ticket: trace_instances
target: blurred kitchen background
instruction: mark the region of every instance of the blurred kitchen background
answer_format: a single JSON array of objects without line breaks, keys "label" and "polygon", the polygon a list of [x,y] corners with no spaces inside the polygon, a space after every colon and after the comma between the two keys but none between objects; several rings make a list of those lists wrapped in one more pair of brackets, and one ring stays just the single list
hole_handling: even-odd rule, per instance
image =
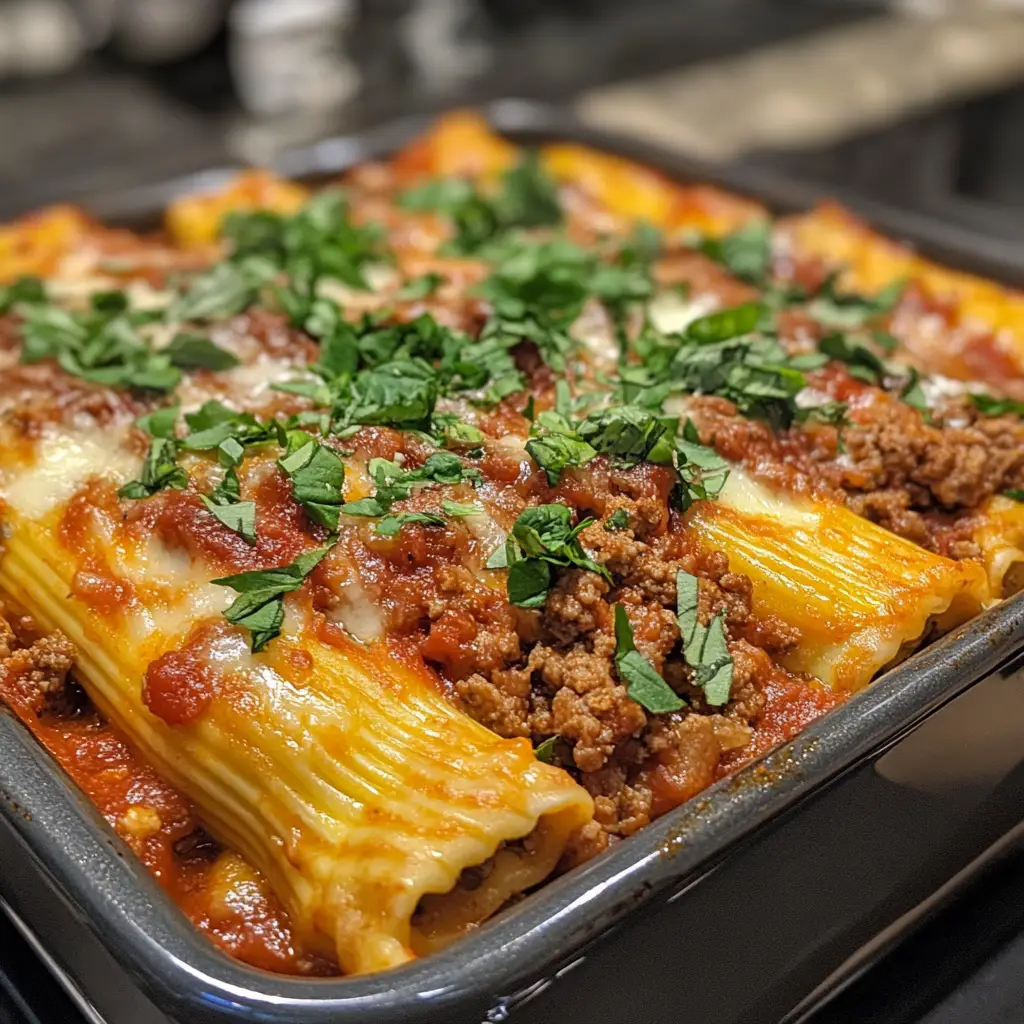
[{"label": "blurred kitchen background", "polygon": [[957,221],[1006,238],[1024,240],[1024,5],[1018,0],[908,0],[886,3],[851,0],[102,0],[0,0],[0,215],[58,197],[108,191],[230,161],[266,162],[283,148],[399,114],[512,95],[571,103],[583,118],[705,156],[758,163]]},{"label": "blurred kitchen background", "polygon": [[[1024,269],[1024,0],[905,0],[891,3],[831,0],[0,0],[0,218],[55,199],[105,194],[226,163],[271,161],[283,150],[400,115],[514,95],[568,104],[585,120],[713,160],[754,164],[931,215],[1019,245]],[[813,1024],[991,1024],[1024,1022],[1024,851],[1018,850],[903,947],[858,982]],[[0,1024],[80,1021],[30,952],[0,919]]]}]

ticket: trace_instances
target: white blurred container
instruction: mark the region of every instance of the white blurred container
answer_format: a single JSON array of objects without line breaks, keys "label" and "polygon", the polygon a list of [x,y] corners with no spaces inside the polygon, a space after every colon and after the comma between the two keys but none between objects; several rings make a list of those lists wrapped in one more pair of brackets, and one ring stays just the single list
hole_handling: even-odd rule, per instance
[{"label": "white blurred container", "polygon": [[241,100],[250,111],[263,116],[281,115],[293,110],[323,110],[341,106],[359,90],[360,73],[344,51],[344,37],[354,22],[355,0],[242,0],[231,9],[229,20],[230,30],[229,59],[234,80]]}]

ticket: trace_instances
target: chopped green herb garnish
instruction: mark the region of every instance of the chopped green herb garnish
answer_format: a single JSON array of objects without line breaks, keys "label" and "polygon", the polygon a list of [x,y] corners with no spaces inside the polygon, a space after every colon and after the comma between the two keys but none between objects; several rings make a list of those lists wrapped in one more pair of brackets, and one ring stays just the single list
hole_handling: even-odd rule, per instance
[{"label": "chopped green herb garnish", "polygon": [[833,333],[822,339],[819,345],[820,351],[831,359],[845,363],[851,376],[870,384],[880,385],[888,371],[885,362],[867,346],[847,335],[840,333]]},{"label": "chopped green herb garnish", "polygon": [[[466,481],[476,487],[482,479],[478,470],[465,464],[457,455],[447,452],[436,452],[428,457],[423,466],[417,469],[408,470],[399,464],[383,458],[370,459],[367,470],[377,486],[374,496],[343,504],[340,511],[349,515],[376,517],[386,515],[394,502],[408,498],[413,492],[425,487],[440,485],[457,485]],[[454,508],[458,503],[450,503]]]},{"label": "chopped green herb garnish", "polygon": [[443,275],[434,272],[430,272],[407,281],[397,292],[396,298],[401,301],[413,301],[426,298],[433,294],[446,279]]},{"label": "chopped green herb garnish", "polygon": [[629,517],[625,508],[619,508],[612,513],[604,523],[604,529],[609,532],[616,532],[624,530],[629,527]]},{"label": "chopped green herb garnish", "polygon": [[255,501],[217,501],[218,497],[226,497],[226,492],[222,490],[210,496],[200,495],[200,499],[209,511],[226,527],[239,535],[249,544],[254,544],[256,539],[255,530]]},{"label": "chopped green herb garnish", "polygon": [[131,499],[145,499],[163,489],[182,490],[188,485],[187,473],[177,465],[178,443],[175,437],[175,429],[179,407],[174,406],[157,410],[136,420],[136,425],[151,435],[151,440],[139,479],[128,482],[119,489],[118,496]]},{"label": "chopped green herb garnish", "polygon": [[573,566],[597,573],[610,581],[608,570],[592,560],[582,548],[577,535],[594,520],[587,519],[572,527],[570,510],[562,504],[549,504],[526,508],[516,520],[506,544],[495,551],[485,564],[487,568],[508,568],[507,588],[510,602],[525,608],[538,608],[544,605],[553,582],[554,570]]},{"label": "chopped green herb garnish", "polygon": [[118,305],[74,313],[54,305],[23,305],[20,328],[23,344],[21,358],[22,363],[34,363],[46,358],[54,358],[66,372],[97,384],[115,388],[133,388],[168,392],[181,380],[181,371],[172,364],[169,354],[154,351],[151,346],[138,332],[135,318]]},{"label": "chopped green herb garnish", "polygon": [[43,283],[38,277],[30,276],[22,276],[6,285],[0,285],[0,315],[4,315],[20,304],[40,304],[46,302],[46,296]]},{"label": "chopped green herb garnish", "polygon": [[445,525],[447,521],[445,516],[437,513],[412,511],[386,515],[380,519],[375,528],[377,533],[386,536],[392,536],[398,533],[402,526],[409,524],[416,524],[436,527]]},{"label": "chopped green herb garnish", "polygon": [[548,764],[555,764],[555,752],[558,736],[551,736],[540,743],[534,750],[536,759]]},{"label": "chopped green herb garnish", "polygon": [[625,607],[617,603],[614,614],[614,625],[616,642],[615,661],[619,677],[626,685],[628,695],[652,714],[662,714],[680,710],[684,705],[683,701],[656,671],[648,659],[636,649],[632,628]]},{"label": "chopped green herb garnish", "polygon": [[341,458],[333,449],[301,430],[287,431],[285,455],[278,459],[278,465],[292,482],[294,498],[303,508],[310,520],[332,532],[337,530],[343,502],[344,465]]},{"label": "chopped green herb garnish", "polygon": [[195,369],[226,370],[238,365],[239,361],[235,355],[221,348],[208,338],[202,335],[182,332],[177,334],[161,352],[169,358],[172,365],[182,369]]},{"label": "chopped green herb garnish", "polygon": [[[808,305],[807,312],[825,326],[846,330],[863,327],[872,320],[892,311],[897,304],[905,288],[905,281],[899,280],[885,287],[872,298],[846,293],[839,293],[836,289],[838,274],[828,278]],[[887,342],[883,340],[883,349]]]},{"label": "chopped green herb garnish", "polygon": [[706,255],[722,264],[736,277],[753,284],[764,284],[770,268],[771,223],[766,220],[755,220],[720,238],[702,238],[698,247]]},{"label": "chopped green herb garnish", "polygon": [[708,626],[702,626],[698,619],[699,597],[698,578],[680,570],[677,575],[677,618],[682,639],[684,660],[694,671],[694,683],[704,691],[706,701],[712,706],[721,706],[728,702],[733,677],[734,667],[725,632],[724,612],[716,615]]},{"label": "chopped green herb garnish", "polygon": [[269,641],[278,636],[284,619],[283,595],[298,589],[316,566],[330,550],[330,545],[305,552],[297,557],[290,565],[270,569],[249,571],[212,580],[214,584],[229,587],[240,595],[223,613],[229,622],[246,627],[251,631],[251,646],[254,653],[261,651]]},{"label": "chopped green herb garnish", "polygon": [[1024,417],[1024,402],[1014,399],[998,397],[982,393],[972,393],[969,397],[976,408],[986,416],[1016,415]]}]

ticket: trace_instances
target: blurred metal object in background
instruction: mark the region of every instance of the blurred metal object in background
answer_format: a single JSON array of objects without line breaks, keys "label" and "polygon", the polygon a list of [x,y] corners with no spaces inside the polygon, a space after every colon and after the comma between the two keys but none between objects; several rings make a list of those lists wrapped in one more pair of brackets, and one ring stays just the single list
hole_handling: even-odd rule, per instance
[{"label": "blurred metal object in background", "polygon": [[339,107],[359,91],[360,75],[344,48],[344,39],[354,22],[355,4],[352,0],[241,0],[231,8],[229,20],[230,35],[229,60],[238,96],[248,109],[259,115],[276,115],[299,109],[316,110]]},{"label": "blurred metal object in background", "polygon": [[71,5],[63,0],[11,0],[0,6],[0,78],[36,77],[60,73],[74,66],[88,49],[90,41],[82,21]]}]

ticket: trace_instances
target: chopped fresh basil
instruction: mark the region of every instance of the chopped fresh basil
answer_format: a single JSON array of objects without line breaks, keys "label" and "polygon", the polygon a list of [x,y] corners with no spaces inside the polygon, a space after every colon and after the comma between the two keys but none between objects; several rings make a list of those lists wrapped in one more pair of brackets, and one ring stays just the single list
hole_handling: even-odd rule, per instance
[{"label": "chopped fresh basil", "polygon": [[705,700],[712,706],[721,706],[728,702],[734,671],[733,661],[729,651],[725,630],[724,613],[717,614],[707,627],[701,625],[698,618],[699,596],[699,583],[697,578],[683,571],[677,573],[677,619],[682,639],[684,660],[694,671],[694,683],[704,691]]},{"label": "chopped fresh basil", "polygon": [[555,764],[556,760],[555,753],[558,736],[551,736],[543,741],[534,748],[534,752],[536,759],[548,764]]},{"label": "chopped fresh basil", "polygon": [[545,470],[549,482],[552,486],[559,482],[562,472],[567,468],[581,466],[596,456],[597,452],[590,444],[571,433],[545,432],[529,439],[525,446],[527,452],[540,467]]},{"label": "chopped fresh basil", "polygon": [[1024,489],[1007,489],[1002,492],[1003,495],[1017,502],[1024,502]]},{"label": "chopped fresh basil", "polygon": [[766,281],[770,267],[771,223],[766,220],[753,220],[735,231],[720,238],[705,238],[700,241],[699,248],[706,255],[725,266],[736,277],[753,284],[762,284]]},{"label": "chopped fresh basil", "polygon": [[535,152],[527,151],[519,163],[504,175],[494,195],[481,194],[468,180],[457,178],[444,178],[426,182],[401,194],[398,201],[401,206],[414,211],[435,211],[449,218],[455,227],[454,237],[444,246],[445,250],[458,254],[474,253],[511,229],[559,224],[562,217],[555,184],[543,169]]},{"label": "chopped fresh basil", "polygon": [[649,660],[636,649],[632,628],[625,607],[617,603],[614,614],[614,625],[616,642],[615,661],[619,677],[626,685],[628,695],[652,714],[662,714],[680,710],[685,704],[652,666]]},{"label": "chopped fresh basil", "polygon": [[47,302],[43,282],[38,277],[30,276],[22,276],[6,285],[0,285],[0,315],[7,314],[19,304],[39,304]]},{"label": "chopped fresh basil", "polygon": [[279,635],[284,616],[283,595],[298,589],[316,566],[330,550],[330,545],[305,552],[297,557],[290,565],[270,569],[249,571],[212,580],[214,584],[229,587],[240,595],[223,613],[229,622],[246,627],[251,631],[251,646],[254,653],[261,651],[268,642]]},{"label": "chopped fresh basil", "polygon": [[436,527],[445,525],[447,521],[445,516],[437,513],[429,512],[418,512],[412,511],[386,515],[376,524],[375,530],[379,535],[392,536],[398,533],[402,526],[409,524],[416,524]]},{"label": "chopped fresh basil", "polygon": [[189,431],[181,441],[181,447],[186,450],[199,451],[218,450],[219,456],[227,456],[229,462],[236,465],[232,455],[239,446],[243,448],[265,443],[277,438],[275,425],[262,423],[249,413],[236,411],[215,400],[208,400],[198,411],[184,415]]},{"label": "chopped fresh basil", "polygon": [[254,544],[256,539],[255,532],[255,503],[251,501],[236,501],[221,503],[213,496],[200,495],[200,499],[209,511],[226,527],[239,535],[249,544]]},{"label": "chopped fresh basil", "polygon": [[235,355],[221,348],[204,335],[183,332],[177,334],[165,348],[160,351],[169,358],[172,365],[182,369],[196,369],[225,370],[237,366],[239,361]]},{"label": "chopped fresh basil", "polygon": [[715,498],[721,493],[730,472],[729,463],[710,448],[699,443],[699,437],[693,423],[688,420],[682,435],[676,439],[674,447],[675,463],[680,480],[676,495],[676,505],[684,511],[696,500],[707,500]]},{"label": "chopped fresh basil", "polygon": [[838,275],[831,275],[807,306],[808,313],[825,326],[846,330],[863,327],[872,320],[894,310],[905,288],[905,281],[899,280],[885,287],[872,298],[846,293],[839,293],[836,289]]},{"label": "chopped fresh basil", "polygon": [[756,330],[764,312],[764,307],[758,302],[749,302],[739,306],[719,311],[696,319],[687,326],[685,333],[687,338],[705,344],[725,341],[752,333]]},{"label": "chopped fresh basil", "polygon": [[486,562],[486,568],[508,568],[507,588],[510,602],[521,607],[538,608],[544,605],[553,582],[555,568],[576,567],[597,573],[610,580],[608,570],[592,560],[583,549],[578,536],[593,520],[583,520],[573,528],[571,512],[564,504],[549,504],[526,508],[518,517],[504,548],[497,549]]},{"label": "chopped fresh basil", "polygon": [[820,351],[832,359],[846,364],[851,375],[869,384],[878,385],[882,382],[887,372],[887,368],[883,360],[867,346],[842,333],[833,333],[822,339],[819,345]]},{"label": "chopped fresh basil", "polygon": [[[427,458],[423,466],[417,469],[408,470],[397,463],[381,458],[371,459],[368,465],[369,474],[376,484],[376,490],[373,496],[344,504],[340,510],[343,514],[375,517],[386,515],[395,501],[403,500],[419,489],[436,485],[455,485],[466,482],[476,486],[483,481],[478,470],[465,464],[457,455],[449,452],[435,452]],[[470,506],[462,506],[450,501],[451,508],[472,508],[474,513],[480,510]],[[472,512],[448,512],[449,515],[472,514]]]},{"label": "chopped fresh basil", "polygon": [[986,416],[1014,415],[1024,417],[1024,401],[1007,398],[998,397],[982,393],[972,393],[969,397],[976,408]]},{"label": "chopped fresh basil", "polygon": [[288,431],[286,454],[278,460],[278,465],[292,482],[294,499],[300,504],[310,520],[332,532],[337,530],[343,501],[344,465],[339,454],[302,430]]},{"label": "chopped fresh basil", "polygon": [[136,425],[151,435],[151,440],[139,479],[128,482],[119,489],[118,496],[136,500],[146,498],[164,489],[183,490],[188,484],[187,474],[177,465],[178,445],[174,432],[178,413],[177,405],[157,410],[136,420]]},{"label": "chopped fresh basil", "polygon": [[639,407],[619,404],[589,415],[578,427],[578,435],[596,451],[633,464],[645,459],[661,462],[671,462],[671,447],[669,443],[676,430],[678,422],[677,418],[658,415]]},{"label": "chopped fresh basil", "polygon": [[401,301],[414,301],[430,297],[446,279],[443,275],[433,272],[429,272],[407,281],[396,294],[396,298]]},{"label": "chopped fresh basil", "polygon": [[277,268],[273,263],[261,257],[253,257],[236,262],[228,261],[219,263],[191,280],[183,292],[168,306],[167,317],[171,322],[200,322],[229,317],[242,312],[257,301],[263,288],[276,276]]},{"label": "chopped fresh basil", "polygon": [[901,391],[901,398],[907,404],[923,413],[926,419],[929,419],[929,406],[921,382],[920,374],[915,368],[911,368],[908,378]]},{"label": "chopped fresh basil", "polygon": [[179,381],[182,375],[166,354],[153,351],[149,343],[138,334],[135,317],[118,306],[108,306],[74,313],[53,305],[32,304],[21,307],[22,320],[19,327],[23,344],[21,358],[22,363],[34,363],[46,358],[54,358],[67,373],[107,387],[170,391]]},{"label": "chopped fresh basil", "polygon": [[614,511],[604,523],[604,529],[609,532],[616,532],[624,530],[629,527],[629,516],[625,508],[619,508]]},{"label": "chopped fresh basil", "polygon": [[805,407],[799,407],[796,418],[798,423],[817,423],[839,427],[848,423],[846,415],[848,408],[847,403],[829,400],[817,406]]}]

